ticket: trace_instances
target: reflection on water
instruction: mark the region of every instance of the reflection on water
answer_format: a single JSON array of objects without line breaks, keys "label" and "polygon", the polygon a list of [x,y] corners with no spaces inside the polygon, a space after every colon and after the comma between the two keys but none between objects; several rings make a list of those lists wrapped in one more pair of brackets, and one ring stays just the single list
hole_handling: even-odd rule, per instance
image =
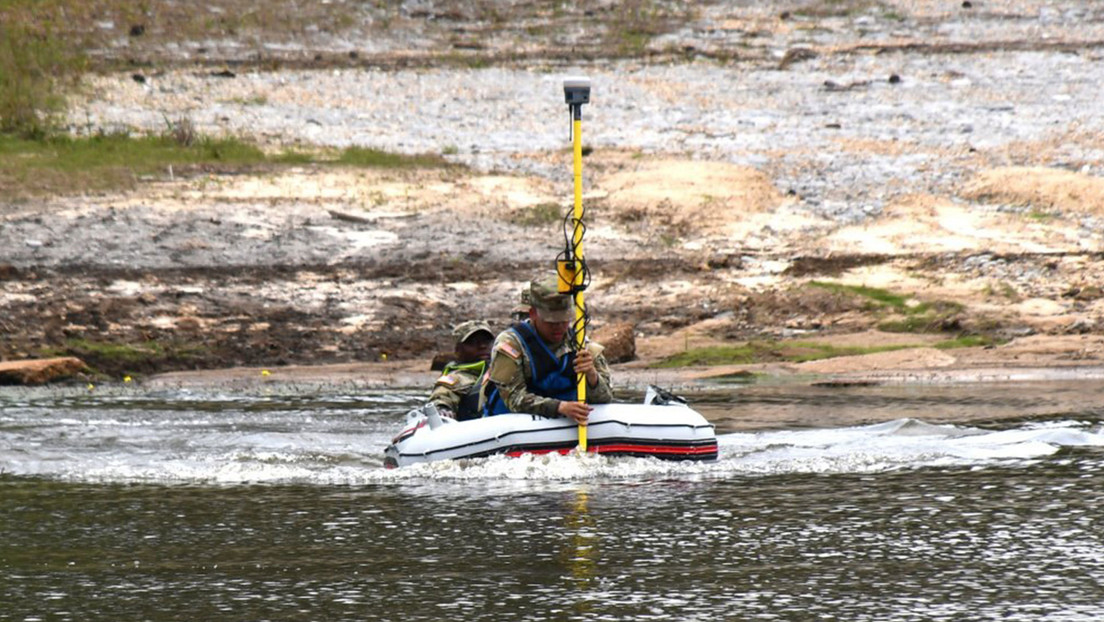
[{"label": "reflection on water", "polygon": [[[341,397],[180,395],[99,397],[12,393],[0,399],[0,620],[502,620],[1098,620],[1104,616],[1104,532],[1098,516],[1104,497],[1101,421],[1093,387],[1085,387],[1083,405],[1003,424],[939,425],[916,417],[863,426],[742,431],[722,435],[722,460],[710,465],[672,465],[648,460],[560,457],[479,460],[384,471],[379,458],[400,414],[419,397],[390,394]],[[980,414],[986,403],[974,386],[968,396],[912,394],[907,401],[942,408],[959,399]],[[824,408],[818,390],[776,392],[796,408]],[[728,409],[748,411],[763,401],[743,388],[733,394]],[[890,396],[880,389],[870,395],[870,420],[883,419]],[[864,392],[855,388],[846,407],[863,409]],[[1001,393],[992,398],[997,410],[1016,397]],[[1041,391],[1040,402],[1065,400]]]}]

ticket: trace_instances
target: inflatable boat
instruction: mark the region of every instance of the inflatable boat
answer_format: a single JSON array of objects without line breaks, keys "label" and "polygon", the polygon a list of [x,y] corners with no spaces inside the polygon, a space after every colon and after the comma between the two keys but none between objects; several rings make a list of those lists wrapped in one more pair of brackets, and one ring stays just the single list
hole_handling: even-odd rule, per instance
[{"label": "inflatable boat", "polygon": [[[569,419],[510,413],[466,421],[456,421],[439,415],[431,403],[407,413],[405,426],[385,450],[385,466],[391,468],[432,461],[483,457],[500,454],[516,457],[525,454],[571,453],[578,446],[578,426]],[[710,461],[717,459],[718,449],[714,428],[704,417],[681,401],[659,399],[651,389],[643,404],[614,403],[594,406],[587,428],[587,452],[613,456],[653,457],[666,460]]]}]

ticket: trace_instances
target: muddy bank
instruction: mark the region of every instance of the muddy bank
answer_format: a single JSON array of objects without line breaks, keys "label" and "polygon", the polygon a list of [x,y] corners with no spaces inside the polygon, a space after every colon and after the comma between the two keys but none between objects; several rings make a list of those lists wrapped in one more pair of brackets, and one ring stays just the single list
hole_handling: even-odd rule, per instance
[{"label": "muddy bank", "polygon": [[[420,365],[449,348],[448,326],[478,316],[501,329],[522,285],[550,265],[564,244],[559,222],[571,199],[571,166],[560,81],[565,73],[587,73],[594,82],[594,101],[585,111],[587,252],[594,278],[588,295],[598,336],[614,323],[633,326],[639,360],[624,367],[637,370],[680,353],[769,341],[755,362],[734,367],[787,374],[816,343],[854,336],[860,348],[895,339],[918,352],[906,369],[1001,366],[1064,366],[1060,356],[1090,367],[1101,357],[1094,346],[1069,354],[1064,341],[1103,334],[1104,114],[1098,106],[1104,14],[1080,3],[1008,2],[856,4],[825,12],[803,2],[748,8],[739,3],[704,3],[691,14],[673,16],[637,50],[541,58],[541,28],[564,16],[533,15],[525,27],[503,22],[485,49],[454,48],[498,59],[485,66],[442,60],[441,46],[454,46],[442,24],[468,24],[478,34],[495,25],[485,11],[442,13],[432,28],[417,30],[448,3],[406,11],[374,50],[342,46],[318,31],[289,38],[313,54],[344,54],[346,62],[310,64],[249,62],[240,45],[172,46],[160,23],[101,54],[139,57],[141,69],[90,76],[73,104],[69,122],[76,133],[161,131],[167,119],[188,118],[203,134],[243,136],[275,152],[287,146],[323,150],[350,146],[442,155],[452,166],[413,170],[301,166],[167,170],[123,192],[0,200],[0,359],[79,355],[107,378],[179,370],[382,362]],[[873,352],[840,364],[860,372],[902,364]],[[1008,352],[1032,338],[1035,350],[973,364],[969,352]],[[989,348],[925,350],[962,337],[979,337]],[[364,60],[421,55],[418,67]],[[611,28],[609,11],[592,14],[594,28]],[[236,63],[233,71],[211,71],[211,60]]]}]

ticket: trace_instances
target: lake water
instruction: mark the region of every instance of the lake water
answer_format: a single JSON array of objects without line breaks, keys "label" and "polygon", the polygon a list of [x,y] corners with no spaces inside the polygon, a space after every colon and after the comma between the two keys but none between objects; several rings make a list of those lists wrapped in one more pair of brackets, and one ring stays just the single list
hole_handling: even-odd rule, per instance
[{"label": "lake water", "polygon": [[[718,388],[693,400],[718,426],[722,458],[712,464],[676,464],[640,459],[550,457],[447,462],[386,471],[381,452],[420,395],[384,391],[349,395],[260,389],[249,395],[186,390],[0,390],[0,620],[847,620],[1104,620],[1104,388],[1092,382],[829,389],[786,385]],[[833,413],[845,412],[882,423],[856,426],[834,425]]]}]

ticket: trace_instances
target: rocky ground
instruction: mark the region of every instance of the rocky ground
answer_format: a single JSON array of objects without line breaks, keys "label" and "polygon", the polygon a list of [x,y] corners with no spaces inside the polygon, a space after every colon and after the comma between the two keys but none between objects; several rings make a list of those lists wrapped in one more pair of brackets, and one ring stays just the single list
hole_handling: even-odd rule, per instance
[{"label": "rocky ground", "polygon": [[[448,326],[476,316],[502,327],[523,283],[546,270],[564,244],[560,220],[571,202],[571,157],[560,81],[566,75],[587,74],[593,81],[593,103],[584,108],[586,247],[593,278],[588,295],[597,335],[631,325],[638,359],[620,366],[625,375],[677,353],[756,340],[771,344],[756,364],[692,372],[706,375],[757,369],[780,373],[945,373],[953,369],[1084,368],[1101,365],[1104,184],[1104,110],[1098,102],[1104,71],[1104,7],[1078,2],[996,0],[991,2],[704,3],[693,11],[672,3],[647,38],[613,46],[611,13],[544,15],[528,3],[405,3],[386,28],[368,12],[338,35],[321,28],[235,47],[233,36],[188,47],[159,41],[157,28],[116,38],[100,55],[137,58],[133,69],[90,76],[70,108],[72,131],[162,131],[167,121],[187,119],[203,133],[241,135],[270,149],[363,147],[443,155],[452,165],[418,169],[358,169],[321,165],[240,170],[168,170],[118,194],[0,199],[0,356],[6,359],[77,353],[109,377],[189,369],[387,361],[418,369],[448,344]],[[909,350],[800,363],[810,343],[840,348],[898,343]],[[927,347],[963,335],[980,336],[989,347],[946,350]],[[903,304],[876,302],[860,287],[894,294]],[[495,23],[488,6],[525,16]]]}]

